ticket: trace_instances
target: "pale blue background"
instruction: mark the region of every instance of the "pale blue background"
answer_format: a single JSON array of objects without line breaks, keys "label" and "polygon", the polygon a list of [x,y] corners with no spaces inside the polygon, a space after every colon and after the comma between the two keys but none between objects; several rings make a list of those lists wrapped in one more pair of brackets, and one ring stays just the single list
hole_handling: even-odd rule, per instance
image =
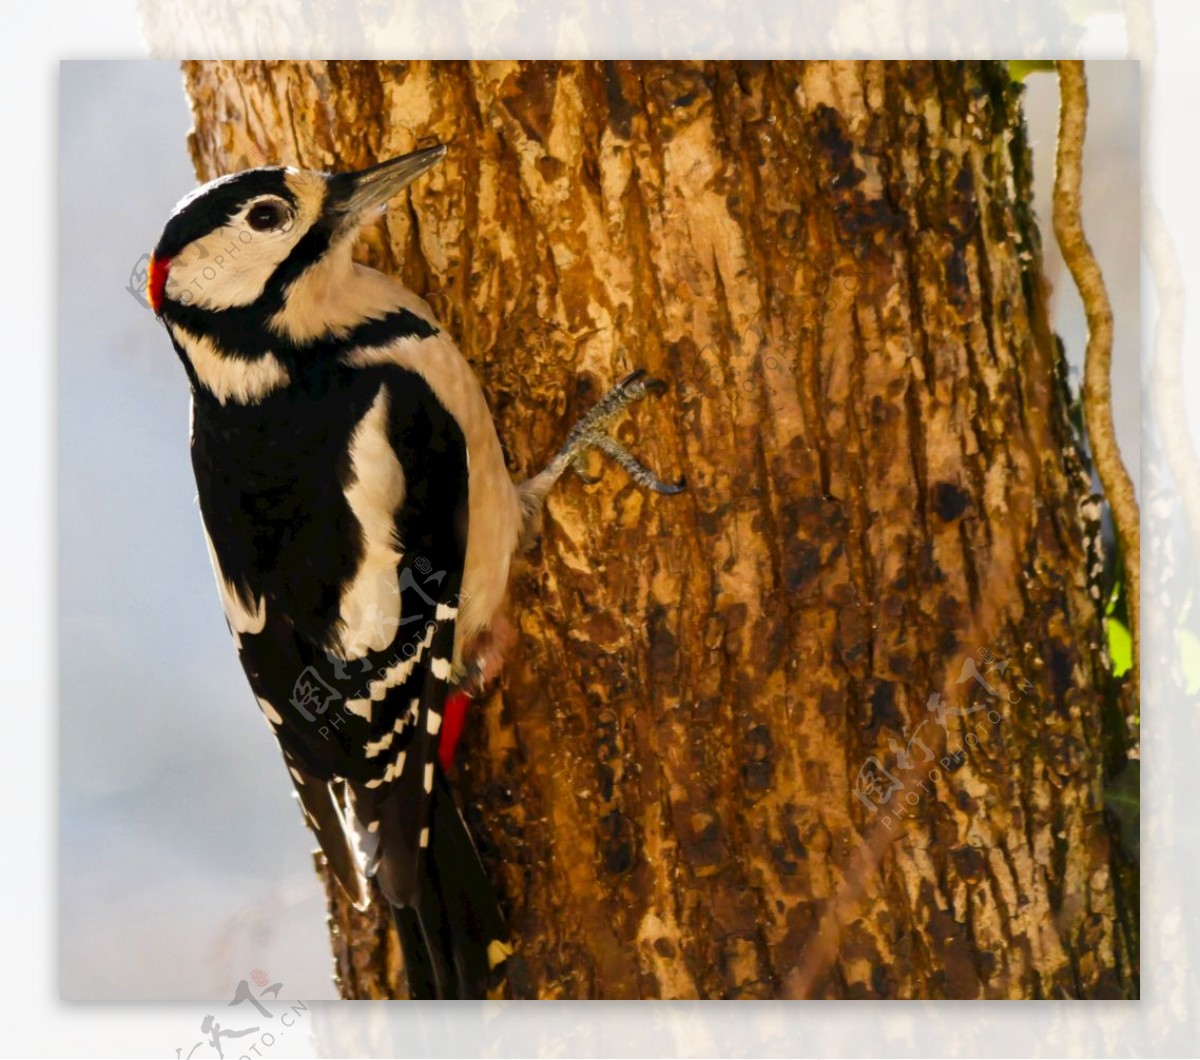
[{"label": "pale blue background", "polygon": [[283,983],[285,997],[334,998],[323,899],[308,853],[311,843],[272,738],[245,683],[223,618],[204,544],[188,454],[188,389],[184,372],[154,315],[124,289],[139,257],[151,249],[174,202],[196,184],[184,141],[190,118],[177,62],[68,62],[61,65],[59,459],[61,791],[59,981],[64,998],[230,999],[235,984],[257,967]]}]

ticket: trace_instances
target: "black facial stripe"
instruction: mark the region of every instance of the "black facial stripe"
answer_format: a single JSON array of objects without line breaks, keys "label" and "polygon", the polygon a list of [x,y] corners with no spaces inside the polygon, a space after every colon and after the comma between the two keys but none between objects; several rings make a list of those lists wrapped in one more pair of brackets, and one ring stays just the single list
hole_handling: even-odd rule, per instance
[{"label": "black facial stripe", "polygon": [[285,182],[285,171],[279,166],[245,171],[221,179],[209,186],[195,199],[187,200],[167,222],[154,253],[160,260],[175,256],[189,244],[227,223],[248,201],[263,195],[276,195],[295,206],[295,198]]},{"label": "black facial stripe", "polygon": [[209,336],[226,356],[250,360],[272,351],[292,370],[299,361],[335,360],[339,351],[359,347],[382,346],[399,339],[412,337],[424,339],[437,334],[438,327],[406,309],[394,310],[381,318],[365,320],[343,338],[322,338],[303,343],[294,343],[270,330],[268,320],[282,307],[282,296],[270,298],[264,296],[251,305],[220,310],[210,310],[173,301],[164,302],[163,316],[194,334]]},{"label": "black facial stripe", "polygon": [[262,298],[249,305],[212,310],[174,300],[169,297],[163,303],[162,314],[166,319],[181,326],[193,334],[210,337],[225,356],[249,360],[259,357],[283,344],[268,328],[268,320],[278,309],[281,303],[269,304]]},{"label": "black facial stripe", "polygon": [[321,259],[330,247],[344,216],[343,203],[353,189],[352,174],[350,180],[333,176],[326,178],[326,194],[323,202],[321,215],[276,269],[267,284],[264,294],[268,301],[276,301],[280,307],[287,287],[302,275],[304,271]]},{"label": "black facial stripe", "polygon": [[286,258],[277,266],[267,283],[261,301],[271,302],[281,308],[286,288],[302,275],[304,271],[321,259],[329,249],[335,232],[336,223],[326,211],[321,216],[294,246]]},{"label": "black facial stripe", "polygon": [[373,347],[386,345],[401,338],[414,337],[425,339],[437,334],[438,330],[436,326],[404,308],[390,313],[381,319],[365,321],[356,327],[343,344],[349,348]]}]

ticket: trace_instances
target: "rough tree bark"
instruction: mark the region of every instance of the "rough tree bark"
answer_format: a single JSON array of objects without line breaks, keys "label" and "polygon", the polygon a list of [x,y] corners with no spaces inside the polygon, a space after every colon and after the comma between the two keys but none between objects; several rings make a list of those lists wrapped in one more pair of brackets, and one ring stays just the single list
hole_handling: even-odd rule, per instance
[{"label": "rough tree bark", "polygon": [[[654,468],[690,480],[682,498],[648,497],[611,465],[592,486],[572,477],[550,497],[541,541],[514,583],[512,609],[522,635],[501,690],[475,713],[457,783],[518,941],[505,991],[535,997],[1105,997],[1137,993],[1136,872],[1123,860],[1103,811],[1102,782],[1123,760],[1123,719],[1087,577],[1094,516],[1068,424],[1060,356],[1047,316],[1019,95],[1003,64],[849,63],[185,63],[196,123],[190,146],[201,179],[260,162],[352,169],[439,139],[452,150],[364,242],[364,260],[397,273],[432,304],[481,375],[517,477],[541,468],[576,417],[617,378],[639,365],[670,383],[663,401],[634,409],[620,433]],[[384,915],[356,915],[330,885],[331,933],[343,996],[404,997],[399,955]]]}]

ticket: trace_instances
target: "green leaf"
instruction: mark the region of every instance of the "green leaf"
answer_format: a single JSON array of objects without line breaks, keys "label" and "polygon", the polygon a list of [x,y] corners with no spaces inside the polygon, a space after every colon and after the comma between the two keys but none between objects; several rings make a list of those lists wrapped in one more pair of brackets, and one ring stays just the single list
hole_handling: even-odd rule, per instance
[{"label": "green leaf", "polygon": [[1130,633],[1126,625],[1111,615],[1106,621],[1109,652],[1113,665],[1113,677],[1121,677],[1131,669],[1132,663],[1132,641]]},{"label": "green leaf", "polygon": [[1112,582],[1105,608],[1105,616],[1114,616],[1127,627],[1129,622],[1128,611],[1128,604],[1125,592],[1123,555],[1118,541],[1116,548],[1116,557],[1112,572]]},{"label": "green leaf", "polygon": [[1023,82],[1029,74],[1039,71],[1054,71],[1056,64],[1052,61],[1009,61],[1010,80],[1014,82]]}]

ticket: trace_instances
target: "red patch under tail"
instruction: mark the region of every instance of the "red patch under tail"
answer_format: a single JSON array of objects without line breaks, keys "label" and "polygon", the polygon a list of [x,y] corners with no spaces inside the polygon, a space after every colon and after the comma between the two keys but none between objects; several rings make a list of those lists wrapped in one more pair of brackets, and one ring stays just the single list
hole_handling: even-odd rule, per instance
[{"label": "red patch under tail", "polygon": [[454,691],[447,695],[444,705],[438,752],[439,760],[444,770],[449,770],[453,762],[457,745],[463,731],[470,697],[465,691]]}]

